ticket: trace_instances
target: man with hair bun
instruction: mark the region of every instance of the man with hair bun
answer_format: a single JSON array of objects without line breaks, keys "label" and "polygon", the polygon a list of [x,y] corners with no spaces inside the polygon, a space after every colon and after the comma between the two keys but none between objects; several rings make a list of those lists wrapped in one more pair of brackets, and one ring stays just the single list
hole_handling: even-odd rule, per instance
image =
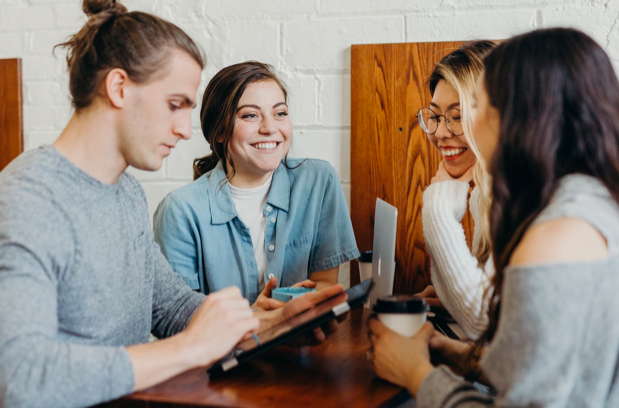
[{"label": "man with hair bun", "polygon": [[[226,354],[239,340],[343,291],[341,285],[307,295],[275,311],[254,313],[235,286],[205,296],[190,289],[169,266],[153,239],[144,192],[135,178],[125,172],[128,166],[151,171],[157,170],[176,143],[191,136],[191,114],[204,63],[200,50],[180,28],[155,16],[141,12],[131,12],[113,0],[83,0],[83,9],[90,18],[80,31],[60,46],[68,48],[67,58],[74,114],[56,142],[22,154],[0,173],[0,407],[75,407],[95,405],[156,384],[191,368],[208,366]],[[163,340],[147,344],[151,332]]]}]

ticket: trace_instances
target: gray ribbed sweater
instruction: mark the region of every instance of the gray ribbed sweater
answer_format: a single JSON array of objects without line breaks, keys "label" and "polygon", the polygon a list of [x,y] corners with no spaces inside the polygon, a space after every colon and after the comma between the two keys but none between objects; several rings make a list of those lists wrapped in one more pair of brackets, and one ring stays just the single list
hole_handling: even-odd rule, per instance
[{"label": "gray ribbed sweater", "polygon": [[575,217],[587,221],[600,231],[608,243],[610,258],[598,261],[536,266],[508,267],[505,272],[500,323],[495,337],[487,349],[480,363],[484,372],[498,392],[497,398],[481,395],[475,388],[443,366],[436,369],[422,382],[417,399],[417,407],[426,407],[619,407],[619,294],[619,208],[605,187],[595,179],[582,175],[570,175],[563,179],[550,204],[535,221],[539,222],[560,217]]},{"label": "gray ribbed sweater", "polygon": [[123,174],[116,185],[105,185],[80,170],[50,146],[22,154],[0,174],[0,407],[75,407],[91,405],[133,392],[134,374],[125,346],[148,341],[151,330],[159,337],[170,336],[184,329],[192,314],[204,299],[203,295],[193,292],[171,269],[154,241],[149,222],[146,199],[139,183],[131,175]]}]

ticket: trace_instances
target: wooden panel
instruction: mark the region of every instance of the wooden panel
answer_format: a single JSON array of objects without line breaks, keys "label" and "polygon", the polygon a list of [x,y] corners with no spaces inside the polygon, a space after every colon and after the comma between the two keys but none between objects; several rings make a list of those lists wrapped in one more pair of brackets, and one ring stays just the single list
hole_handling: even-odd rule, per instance
[{"label": "wooden panel", "polygon": [[[430,260],[425,248],[421,217],[422,193],[435,173],[442,159],[419,126],[415,115],[420,108],[429,105],[431,98],[426,82],[434,66],[442,57],[460,46],[463,42],[444,42],[438,43],[381,44],[377,45],[356,45],[352,47],[351,110],[351,215],[358,246],[361,251],[372,249],[375,201],[378,197],[398,207],[398,223],[394,293],[412,293],[420,291],[430,282]],[[470,246],[472,231],[472,219],[468,213],[463,223]],[[359,281],[358,265],[354,261],[351,268],[351,286]]]},{"label": "wooden panel", "polygon": [[22,100],[21,63],[21,59],[4,59],[0,61],[0,171],[11,161],[23,151],[22,107]]}]

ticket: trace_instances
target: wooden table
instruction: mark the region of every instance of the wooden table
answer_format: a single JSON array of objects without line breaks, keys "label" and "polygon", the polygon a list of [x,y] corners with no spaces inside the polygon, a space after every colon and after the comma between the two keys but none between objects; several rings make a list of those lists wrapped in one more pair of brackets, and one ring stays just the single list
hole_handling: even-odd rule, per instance
[{"label": "wooden table", "polygon": [[338,330],[319,346],[298,348],[280,346],[265,354],[216,378],[209,378],[204,369],[191,370],[150,389],[130,395],[106,405],[113,408],[138,407],[148,408],[179,407],[320,407],[396,407],[410,399],[410,395],[406,390],[382,380],[376,376],[365,356],[369,346],[366,322],[369,312],[365,309],[358,309],[351,312],[348,318],[340,324]]}]

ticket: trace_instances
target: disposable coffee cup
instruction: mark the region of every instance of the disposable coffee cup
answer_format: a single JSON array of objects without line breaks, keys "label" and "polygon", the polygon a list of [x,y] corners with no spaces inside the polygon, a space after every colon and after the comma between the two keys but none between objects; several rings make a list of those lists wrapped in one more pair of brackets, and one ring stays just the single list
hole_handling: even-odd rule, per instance
[{"label": "disposable coffee cup", "polygon": [[426,321],[427,313],[429,309],[424,299],[411,295],[394,295],[378,298],[373,310],[381,322],[390,329],[406,337],[412,337],[419,331]]}]

